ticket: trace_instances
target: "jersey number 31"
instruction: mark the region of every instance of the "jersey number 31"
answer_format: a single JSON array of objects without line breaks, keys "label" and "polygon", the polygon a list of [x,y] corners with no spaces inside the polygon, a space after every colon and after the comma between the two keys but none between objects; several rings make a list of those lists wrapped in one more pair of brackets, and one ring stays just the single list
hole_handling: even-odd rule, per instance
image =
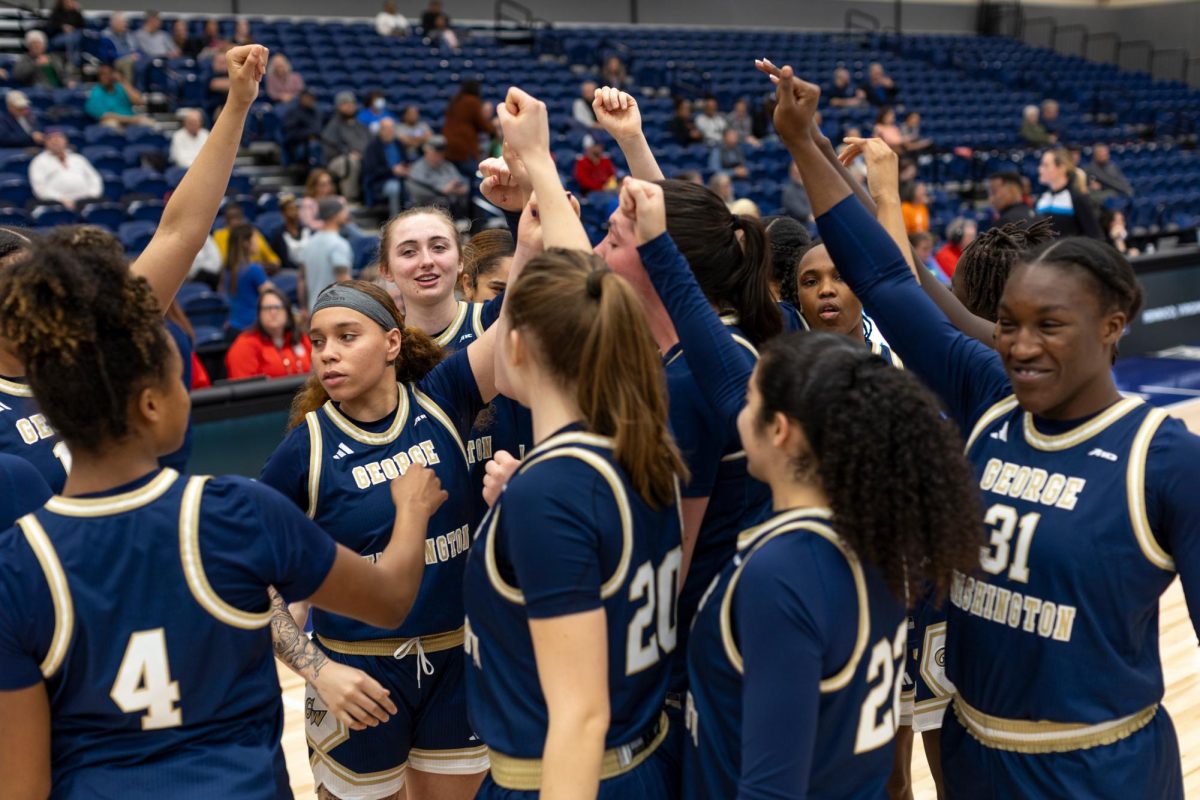
[{"label": "jersey number 31", "polygon": [[[626,675],[633,675],[657,663],[661,653],[670,654],[675,648],[677,637],[675,614],[675,603],[678,575],[681,563],[681,548],[675,548],[667,553],[657,571],[649,560],[639,567],[630,583],[629,599],[632,604],[644,599],[645,603],[637,611],[628,628],[626,648]],[[653,629],[647,637],[646,633],[653,625]]]}]

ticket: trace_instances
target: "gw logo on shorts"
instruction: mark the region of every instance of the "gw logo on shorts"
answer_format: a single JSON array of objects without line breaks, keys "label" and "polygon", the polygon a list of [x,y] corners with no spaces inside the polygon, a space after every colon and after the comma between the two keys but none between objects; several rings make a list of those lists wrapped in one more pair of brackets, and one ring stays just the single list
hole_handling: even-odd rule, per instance
[{"label": "gw logo on shorts", "polygon": [[315,709],[314,704],[315,698],[309,696],[305,701],[305,717],[306,721],[310,721],[314,726],[320,726],[328,712],[327,710]]}]

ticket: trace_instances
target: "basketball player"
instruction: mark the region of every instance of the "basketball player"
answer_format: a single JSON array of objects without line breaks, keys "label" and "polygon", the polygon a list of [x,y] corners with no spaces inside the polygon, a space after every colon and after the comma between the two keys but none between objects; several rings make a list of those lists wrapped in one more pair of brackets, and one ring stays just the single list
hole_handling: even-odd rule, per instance
[{"label": "basketball player", "polygon": [[1111,364],[1119,337],[1142,303],[1141,290],[1127,261],[1108,246],[1081,239],[1060,240],[1032,251],[1010,274],[999,303],[994,352],[954,329],[912,281],[896,248],[833,176],[813,144],[810,130],[819,90],[782,70],[775,124],[804,176],[824,240],[849,283],[911,369],[931,386],[967,435],[967,451],[982,493],[987,541],[981,551],[981,574],[957,574],[951,587],[946,646],[947,677],[957,689],[942,731],[942,762],[947,793],[950,797],[1081,796],[1104,798],[1183,797],[1178,747],[1171,720],[1159,706],[1164,688],[1158,652],[1158,602],[1178,568],[1195,621],[1200,562],[1194,530],[1200,529],[1200,500],[1185,476],[1200,462],[1200,441],[1176,420],[1136,399],[1122,399],[1112,381]]},{"label": "basketball player", "polygon": [[19,518],[41,507],[49,499],[52,494],[43,477],[28,461],[6,453],[0,453],[0,530],[7,529]]}]

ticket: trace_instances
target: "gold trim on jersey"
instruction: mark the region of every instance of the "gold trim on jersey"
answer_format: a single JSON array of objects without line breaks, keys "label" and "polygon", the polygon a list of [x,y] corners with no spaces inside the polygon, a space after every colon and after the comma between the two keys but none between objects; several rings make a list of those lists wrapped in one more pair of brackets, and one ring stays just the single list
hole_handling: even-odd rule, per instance
[{"label": "gold trim on jersey", "polygon": [[[536,791],[541,788],[543,763],[541,758],[518,758],[499,753],[493,749],[490,754],[492,780],[502,788],[514,791]],[[666,737],[669,727],[669,721],[664,711],[660,713],[659,730],[647,747],[630,758],[628,754],[628,745],[607,749],[603,754],[600,775],[602,781],[630,772],[649,758],[658,748]]]},{"label": "gold trim on jersey", "polygon": [[882,344],[875,340],[868,339],[869,348],[872,353],[888,361],[893,366],[900,369],[904,369],[903,362],[893,349],[889,347],[886,353],[884,353]]},{"label": "gold trim on jersey", "polygon": [[679,349],[671,358],[664,363],[664,368],[672,364],[682,356],[683,356],[683,350]]},{"label": "gold trim on jersey", "polygon": [[1095,418],[1062,434],[1054,435],[1046,435],[1037,431],[1033,415],[1026,411],[1023,417],[1023,429],[1026,442],[1034,448],[1045,451],[1061,451],[1078,445],[1098,434],[1141,405],[1143,401],[1136,398],[1124,398],[1111,406]]},{"label": "gold trim on jersey", "polygon": [[975,442],[984,431],[999,418],[1010,412],[1017,407],[1018,401],[1015,395],[1010,395],[991,406],[977,421],[968,438],[963,453],[969,453]]},{"label": "gold trim on jersey", "polygon": [[489,767],[489,755],[488,748],[482,744],[475,747],[441,750],[433,750],[410,748],[408,755],[408,765],[414,769],[433,774],[468,775],[487,771]]},{"label": "gold trim on jersey", "polygon": [[179,517],[179,544],[182,567],[189,590],[196,601],[205,611],[219,621],[232,627],[249,630],[266,627],[270,622],[273,612],[269,609],[258,613],[241,610],[225,602],[212,587],[203,568],[200,546],[200,511],[202,491],[210,476],[196,476],[190,478],[184,491]]},{"label": "gold trim on jersey", "polygon": [[726,463],[744,459],[746,458],[746,454],[744,450],[740,450],[721,456],[720,461]]},{"label": "gold trim on jersey", "polygon": [[406,424],[409,411],[409,403],[408,394],[404,387],[397,382],[398,403],[391,426],[386,431],[379,433],[371,433],[356,426],[337,409],[332,400],[325,403],[321,408],[336,427],[348,436],[361,443],[373,446],[389,444],[399,436]]},{"label": "gold trim on jersey", "polygon": [[739,551],[749,549],[766,533],[779,526],[802,519],[817,517],[823,520],[831,520],[833,516],[832,510],[826,507],[813,506],[815,507],[803,507],[790,509],[780,512],[764,522],[743,531],[737,536],[737,547]]},{"label": "gold trim on jersey", "polygon": [[87,498],[67,497],[56,495],[47,502],[45,508],[54,513],[66,516],[79,517],[97,517],[128,512],[146,506],[163,495],[173,484],[180,474],[169,468],[164,468],[156,477],[137,489],[119,494],[96,498]]},{"label": "gold trim on jersey", "polygon": [[310,441],[308,485],[308,506],[305,514],[311,519],[315,519],[317,511],[323,462],[323,439],[316,411],[306,413],[306,423],[309,433]]},{"label": "gold trim on jersey", "polygon": [[418,389],[416,384],[412,384],[411,389],[418,405],[446,428],[458,446],[463,457],[465,466],[470,466],[465,446],[458,431],[446,413],[438,406],[436,402]]},{"label": "gold trim on jersey", "polygon": [[1150,563],[1165,571],[1175,571],[1175,563],[1171,555],[1162,548],[1151,527],[1146,506],[1145,474],[1149,448],[1154,436],[1169,415],[1160,409],[1150,410],[1139,428],[1129,452],[1126,481],[1128,505],[1132,525],[1140,550]]},{"label": "gold trim on jersey", "polygon": [[[338,762],[327,753],[314,749],[309,760],[314,772],[319,768],[327,769],[333,777],[352,787],[373,787],[398,780],[401,787],[404,782],[405,774],[408,766],[407,762],[390,769],[368,773],[356,773]],[[326,785],[327,790],[339,788]],[[323,782],[317,779],[318,784]]]},{"label": "gold trim on jersey", "polygon": [[0,378],[0,391],[13,396],[29,398],[33,396],[32,388],[26,383],[22,383]]},{"label": "gold trim on jersey", "polygon": [[16,521],[38,561],[44,574],[54,607],[55,625],[49,648],[39,667],[44,678],[48,679],[58,671],[65,657],[73,635],[74,619],[73,603],[66,575],[49,536],[32,513]]},{"label": "gold trim on jersey", "polygon": [[450,344],[457,336],[463,323],[466,319],[471,305],[465,301],[459,300],[458,306],[455,316],[452,321],[435,339],[436,344],[444,348]]},{"label": "gold trim on jersey", "polygon": [[396,651],[414,639],[419,639],[424,653],[435,653],[457,648],[463,646],[465,635],[465,626],[455,630],[417,637],[397,637],[352,641],[346,641],[327,638],[321,635],[316,635],[317,640],[328,650],[346,655],[379,656],[393,657]]},{"label": "gold trim on jersey", "polygon": [[476,339],[481,338],[486,329],[483,324],[482,315],[485,303],[471,303],[471,322],[475,335]]},{"label": "gold trim on jersey", "polygon": [[960,695],[955,695],[952,706],[956,716],[968,733],[986,747],[1013,752],[1036,754],[1069,752],[1112,744],[1130,736],[1151,722],[1158,710],[1158,703],[1127,716],[1095,724],[1006,719],[986,714],[970,706]]}]

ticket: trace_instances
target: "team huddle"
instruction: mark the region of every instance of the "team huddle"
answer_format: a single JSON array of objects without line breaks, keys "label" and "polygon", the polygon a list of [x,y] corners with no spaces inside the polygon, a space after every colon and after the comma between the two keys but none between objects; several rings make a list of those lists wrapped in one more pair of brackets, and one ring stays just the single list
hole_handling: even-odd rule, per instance
[{"label": "team huddle", "polygon": [[[482,195],[508,214],[509,231],[487,231],[463,246],[450,216],[435,207],[408,209],[383,227],[379,265],[392,287],[354,280],[322,289],[312,308],[313,375],[294,399],[288,430],[256,480],[184,475],[158,461],[181,446],[190,416],[179,353],[161,321],[215,218],[268,54],[253,44],[229,52],[230,99],[143,254],[127,265],[119,245],[69,227],[38,237],[0,231],[0,555],[0,795],[16,798],[289,798],[276,658],[307,681],[304,713],[310,764],[321,799],[907,797],[913,730],[921,732],[940,797],[1184,797],[1178,743],[1163,708],[1157,601],[1178,571],[1195,621],[1200,619],[1200,497],[1188,483],[1200,461],[1200,441],[1177,420],[1117,391],[1109,368],[1142,296],[1130,264],[1108,245],[1072,237],[1021,250],[1026,228],[968,249],[958,270],[966,284],[1002,286],[990,299],[932,282],[905,239],[894,153],[879,140],[855,140],[841,161],[814,121],[820,90],[766,60],[754,65],[778,92],[774,121],[811,198],[821,242],[793,220],[737,217],[707,188],[664,178],[646,141],[634,97],[600,88],[593,109],[631,167],[602,243],[593,248],[552,158],[546,105],[515,87],[498,107],[505,157],[482,162]],[[868,165],[869,192],[843,166],[861,153]]]}]

